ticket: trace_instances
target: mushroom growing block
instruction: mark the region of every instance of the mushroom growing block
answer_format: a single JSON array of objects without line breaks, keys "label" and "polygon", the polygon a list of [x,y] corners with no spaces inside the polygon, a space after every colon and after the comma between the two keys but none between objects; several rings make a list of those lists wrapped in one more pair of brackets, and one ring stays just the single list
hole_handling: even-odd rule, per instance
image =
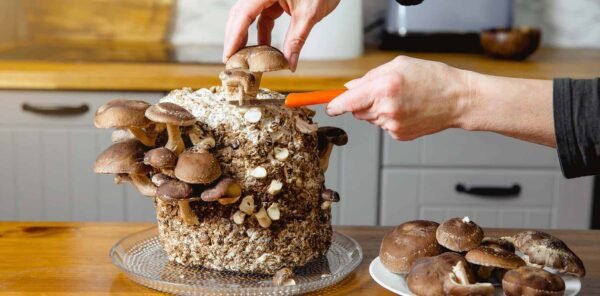
[{"label": "mushroom growing block", "polygon": [[[228,101],[220,88],[193,90],[188,89],[174,90],[162,99],[160,103],[172,103],[180,106],[192,114],[195,119],[194,128],[181,128],[186,145],[195,144],[179,154],[174,173],[176,178],[187,183],[193,187],[191,207],[197,214],[198,224],[179,223],[178,207],[161,201],[156,206],[160,244],[168,256],[177,264],[246,273],[273,274],[284,267],[295,268],[306,264],[325,254],[332,241],[331,212],[321,210],[324,175],[319,166],[316,126],[312,120],[313,113],[301,108],[288,108],[278,105],[260,105],[261,116],[259,121],[243,117],[251,108],[242,108]],[[232,193],[226,193],[214,202],[201,202],[202,192],[223,193],[222,186],[228,177],[240,184]],[[310,123],[315,132],[307,134],[301,133],[295,126],[297,117]],[[197,147],[200,140],[209,136],[214,138],[214,147],[210,150]],[[260,89],[256,99],[282,95],[265,89]],[[283,183],[282,187],[269,194],[268,189],[273,179]],[[274,154],[275,147],[288,149],[286,158]],[[199,155],[205,159],[193,161],[188,160]],[[205,193],[205,199],[214,200],[216,196],[209,196]],[[193,131],[199,137],[195,138],[189,135]],[[202,180],[190,175],[201,175]],[[198,127],[202,132],[192,130]]]}]

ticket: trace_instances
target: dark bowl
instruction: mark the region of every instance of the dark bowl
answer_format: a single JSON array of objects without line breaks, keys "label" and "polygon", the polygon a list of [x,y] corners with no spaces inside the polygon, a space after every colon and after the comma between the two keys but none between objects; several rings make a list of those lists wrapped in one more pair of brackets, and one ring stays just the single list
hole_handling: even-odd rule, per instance
[{"label": "dark bowl", "polygon": [[517,28],[503,29],[494,29],[483,31],[480,35],[480,42],[486,54],[496,58],[500,58],[518,60],[523,60],[532,54],[539,47],[541,36],[541,32],[538,28],[524,27],[515,27]]}]

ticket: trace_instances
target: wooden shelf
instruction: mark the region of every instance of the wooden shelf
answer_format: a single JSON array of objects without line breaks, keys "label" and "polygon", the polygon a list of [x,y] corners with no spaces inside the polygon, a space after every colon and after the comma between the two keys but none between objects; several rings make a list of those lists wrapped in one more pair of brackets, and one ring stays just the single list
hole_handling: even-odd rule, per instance
[{"label": "wooden shelf", "polygon": [[[341,87],[345,82],[361,76],[371,69],[391,60],[396,56],[402,54],[424,59],[440,61],[456,67],[489,74],[516,77],[548,79],[556,77],[590,78],[600,76],[600,50],[582,49],[555,49],[545,48],[540,50],[529,59],[523,62],[495,60],[482,55],[472,54],[407,53],[372,50],[368,51],[357,59],[332,61],[301,61],[296,73],[285,71],[275,72],[266,74],[263,79],[263,86],[279,91],[303,91]],[[223,70],[223,65],[202,65],[167,63],[146,63],[142,62],[130,63],[53,61],[13,60],[2,60],[0,51],[0,89],[78,90],[167,91],[183,87],[199,88],[219,84],[218,73]]]}]

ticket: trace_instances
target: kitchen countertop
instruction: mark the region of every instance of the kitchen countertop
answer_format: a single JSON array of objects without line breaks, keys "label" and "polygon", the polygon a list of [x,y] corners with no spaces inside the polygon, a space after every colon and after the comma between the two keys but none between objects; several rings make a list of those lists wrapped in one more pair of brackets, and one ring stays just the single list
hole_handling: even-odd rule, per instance
[{"label": "kitchen countertop", "polygon": [[[47,293],[54,295],[87,294],[151,295],[159,293],[132,282],[112,264],[108,256],[109,249],[119,239],[129,234],[154,226],[147,223],[94,223],[0,222],[0,289],[3,293],[25,295],[37,295]],[[334,229],[355,238],[364,250],[364,259],[358,269],[340,283],[327,289],[318,291],[313,295],[393,295],[372,280],[367,269],[371,260],[377,256],[381,239],[389,227],[361,227],[341,226]],[[548,230],[548,232],[564,240],[582,259],[587,269],[587,275],[582,280],[582,295],[600,295],[600,231],[586,230]],[[507,234],[510,230],[500,229],[488,229],[485,234],[494,236]]]},{"label": "kitchen countertop", "polygon": [[[369,50],[361,57],[349,60],[329,61],[301,61],[296,73],[282,71],[265,74],[262,86],[279,91],[302,91],[340,87],[347,81],[361,76],[371,69],[388,61],[401,54],[426,59],[444,62],[457,67],[489,74],[529,78],[539,78],[548,79],[556,77],[592,78],[600,76],[600,50],[584,49],[558,49],[542,48],[529,59],[522,62],[495,60],[482,55],[472,54],[409,53]],[[217,77],[223,66],[219,64],[207,65],[169,63],[125,62],[93,62],[60,60],[60,50],[58,56],[52,56],[53,60],[28,60],[26,55],[16,59],[3,59],[0,50],[0,89],[69,90],[114,90],[137,91],[166,91],[187,86],[196,88],[219,84]]]}]

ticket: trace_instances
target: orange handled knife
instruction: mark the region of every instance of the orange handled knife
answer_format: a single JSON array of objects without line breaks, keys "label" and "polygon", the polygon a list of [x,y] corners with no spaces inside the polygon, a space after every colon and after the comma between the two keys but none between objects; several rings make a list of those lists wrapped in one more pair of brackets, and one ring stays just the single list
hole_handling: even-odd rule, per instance
[{"label": "orange handled knife", "polygon": [[[243,105],[249,105],[253,106],[273,104],[276,105],[284,105],[291,108],[313,105],[324,104],[329,102],[347,90],[345,89],[334,89],[330,90],[325,90],[308,92],[290,93],[277,98],[269,99],[251,99],[243,101]],[[238,104],[238,101],[230,101],[231,104]]]}]

